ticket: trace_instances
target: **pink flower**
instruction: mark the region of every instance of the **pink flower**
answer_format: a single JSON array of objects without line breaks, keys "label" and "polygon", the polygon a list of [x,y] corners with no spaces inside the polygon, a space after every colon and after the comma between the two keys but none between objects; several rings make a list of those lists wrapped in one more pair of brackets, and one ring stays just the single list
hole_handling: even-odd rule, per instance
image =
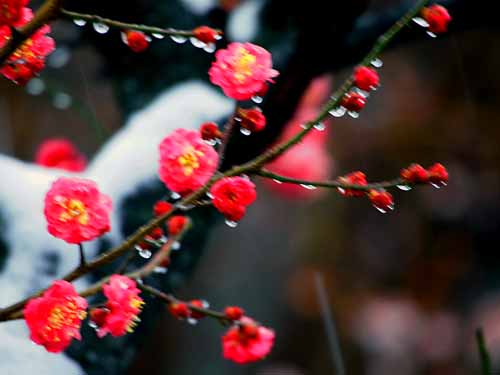
[{"label": "pink flower", "polygon": [[140,291],[137,287],[135,281],[125,276],[116,274],[111,276],[109,282],[103,286],[103,293],[108,299],[106,304],[107,314],[100,313],[98,318],[95,322],[99,327],[97,333],[100,338],[108,334],[108,333],[115,337],[122,336],[133,331],[133,329],[139,320],[138,316],[144,303],[142,299],[139,295]]},{"label": "pink flower", "polygon": [[[20,85],[25,84],[45,67],[45,59],[55,48],[55,41],[47,35],[51,30],[49,25],[44,25],[39,29],[16,50],[10,56],[7,61],[0,69],[0,73],[7,78]],[[0,28],[0,48],[2,48],[11,37],[11,28],[4,26]],[[14,26],[18,27],[22,26],[31,20],[33,16],[31,10],[24,8],[21,19]]]},{"label": "pink flower", "polygon": [[0,4],[0,27],[5,26],[16,26],[21,19],[24,9],[24,7],[28,4],[29,0],[2,0]]},{"label": "pink flower", "polygon": [[218,154],[213,148],[205,143],[201,137],[199,132],[181,129],[177,129],[164,139],[159,146],[160,156],[159,165],[159,174],[160,178],[169,189],[182,195],[188,194],[204,185],[211,177],[215,171],[218,165]]},{"label": "pink flower", "polygon": [[272,69],[272,60],[271,55],[268,51],[261,47],[250,43],[230,43],[226,49],[221,49],[216,52],[216,61],[212,63],[209,73],[210,79],[213,84],[220,86],[226,95],[231,98],[238,100],[248,100],[263,88],[266,82],[273,82],[273,78],[279,74],[276,70]]},{"label": "pink flower", "polygon": [[224,358],[228,359],[240,364],[248,363],[263,359],[271,350],[274,343],[275,336],[274,331],[265,327],[257,325],[251,318],[243,317],[240,321],[241,325],[235,325],[231,327],[223,337],[222,341]]},{"label": "pink flower", "polygon": [[106,195],[100,193],[95,183],[90,180],[78,178],[71,178],[61,177],[54,182],[46,195],[44,212],[48,225],[48,229],[49,233],[56,237],[64,240],[69,243],[80,243],[84,241],[88,241],[98,237],[110,230],[110,223],[109,216],[112,206],[111,199]]},{"label": "pink flower", "polygon": [[30,331],[30,339],[37,344],[44,346],[47,351],[56,353],[65,350],[70,344],[73,339],[81,340],[80,330],[81,322],[86,316],[87,303],[85,299],[79,296],[72,285],[68,282],[63,280],[57,280],[45,291],[41,297],[31,299],[24,308],[24,315],[26,323]]},{"label": "pink flower", "polygon": [[86,159],[79,151],[69,140],[61,138],[48,139],[40,145],[37,151],[35,159],[36,164],[50,168],[58,168],[73,172],[79,172],[84,170],[86,166]]},{"label": "pink flower", "polygon": [[213,197],[213,204],[228,220],[235,221],[239,221],[244,216],[247,206],[251,204],[256,198],[255,185],[248,179],[241,177],[224,177],[218,181],[211,187],[210,192]]}]

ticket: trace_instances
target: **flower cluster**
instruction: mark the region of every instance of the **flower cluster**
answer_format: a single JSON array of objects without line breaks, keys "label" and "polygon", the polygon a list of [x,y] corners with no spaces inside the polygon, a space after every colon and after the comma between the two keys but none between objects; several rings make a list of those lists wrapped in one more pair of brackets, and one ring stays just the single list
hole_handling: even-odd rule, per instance
[{"label": "flower cluster", "polygon": [[57,168],[72,172],[82,172],[86,167],[87,162],[85,157],[80,152],[69,140],[61,138],[56,138],[47,140],[40,145],[36,153],[35,160],[36,164],[50,168]]},{"label": "flower cluster", "polygon": [[[25,84],[45,67],[45,59],[55,48],[55,41],[47,35],[51,30],[49,25],[44,25],[39,29],[28,39],[21,44],[10,56],[5,63],[0,69],[0,74],[18,84],[23,85]],[[21,27],[31,20],[33,16],[31,10],[25,8],[21,12],[21,17],[12,25],[16,27]],[[7,26],[0,26],[0,48],[2,48],[12,36],[12,30]]]},{"label": "flower cluster", "polygon": [[243,217],[246,211],[246,207],[250,205],[256,198],[255,186],[249,179],[242,177],[225,177],[216,182],[210,189],[210,193],[212,196],[213,205],[225,216],[227,220],[237,222]]},{"label": "flower cluster", "polygon": [[268,51],[261,47],[250,43],[230,43],[226,49],[221,49],[216,52],[216,61],[212,63],[209,73],[210,79],[212,83],[221,87],[225,95],[236,100],[247,100],[258,94],[263,88],[267,82],[273,82],[273,78],[279,74],[276,70],[272,69],[272,62],[271,55]]},{"label": "flower cluster", "polygon": [[86,179],[61,177],[54,182],[46,195],[44,213],[48,224],[47,228],[50,234],[67,242],[77,244],[97,238],[110,230],[110,221],[109,216],[112,206],[111,200],[107,195],[101,194],[95,182]]},{"label": "flower cluster", "polygon": [[109,282],[103,286],[103,291],[108,300],[107,301],[104,308],[100,308],[95,310],[91,313],[91,317],[97,329],[98,336],[102,337],[108,334],[108,333],[115,337],[122,336],[133,331],[133,329],[139,320],[138,316],[144,303],[142,299],[139,295],[140,291],[137,286],[135,281],[125,276],[116,274],[111,276]]},{"label": "flower cluster", "polygon": [[274,331],[265,327],[259,325],[254,321],[247,317],[242,317],[239,322],[231,327],[223,337],[222,345],[224,358],[228,359],[240,364],[253,362],[261,359],[268,355],[274,343],[275,336]]},{"label": "flower cluster", "polygon": [[79,296],[72,285],[68,282],[63,280],[57,280],[45,291],[41,297],[31,299],[26,305],[24,309],[24,315],[26,323],[30,331],[31,338],[36,344],[43,345],[47,351],[56,353],[65,350],[70,344],[73,339],[81,340],[80,330],[81,322],[86,316],[87,303],[85,299]]},{"label": "flower cluster", "polygon": [[28,9],[24,7],[26,7],[30,0],[3,0],[0,4],[0,28],[4,26],[18,26],[24,14]]},{"label": "flower cluster", "polygon": [[160,178],[169,189],[182,195],[188,194],[204,185],[211,177],[217,168],[219,157],[213,148],[205,143],[201,137],[199,132],[180,129],[176,129],[173,133],[166,137],[161,143],[159,147],[160,156],[159,165],[159,174]]},{"label": "flower cluster", "polygon": [[[265,128],[266,124],[266,118],[260,109],[256,107],[257,108],[245,109],[241,109],[243,108],[238,109],[237,116],[240,122],[240,126],[242,130],[243,134],[249,134],[253,132],[260,132]],[[247,132],[249,133],[245,133],[245,129]]]}]

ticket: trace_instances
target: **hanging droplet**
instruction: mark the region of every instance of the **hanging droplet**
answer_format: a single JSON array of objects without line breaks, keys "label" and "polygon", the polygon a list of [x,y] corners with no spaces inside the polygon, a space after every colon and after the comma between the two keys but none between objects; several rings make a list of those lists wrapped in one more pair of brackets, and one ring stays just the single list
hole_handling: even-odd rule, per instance
[{"label": "hanging droplet", "polygon": [[194,206],[193,204],[189,204],[183,205],[182,204],[178,206],[179,209],[185,211],[187,211],[195,207]]},{"label": "hanging droplet", "polygon": [[246,136],[252,135],[250,134],[252,133],[249,129],[241,127],[240,127],[240,133]]},{"label": "hanging droplet", "polygon": [[43,80],[39,78],[34,78],[30,80],[26,86],[26,91],[31,95],[38,95],[42,94],[45,89],[45,84]]},{"label": "hanging droplet", "polygon": [[317,187],[313,185],[305,184],[300,184],[300,186],[308,190],[315,190]]},{"label": "hanging droplet", "polygon": [[98,329],[99,328],[97,324],[92,320],[89,320],[88,323],[89,326],[94,329]]},{"label": "hanging droplet", "polygon": [[331,115],[334,117],[341,117],[345,115],[346,111],[347,111],[345,107],[341,106],[338,107],[333,109],[329,111],[330,115]]},{"label": "hanging droplet", "polygon": [[82,19],[75,19],[74,18],[73,23],[76,25],[80,27],[82,27],[86,25],[87,23],[87,21]]},{"label": "hanging droplet", "polygon": [[243,120],[239,117],[235,116],[233,119],[235,120],[233,121],[240,122]]},{"label": "hanging droplet", "polygon": [[100,34],[105,34],[109,31],[110,27],[107,25],[103,23],[95,22],[97,23],[93,23],[93,27],[96,32]]},{"label": "hanging droplet", "polygon": [[170,38],[176,43],[182,44],[186,42],[187,40],[187,38],[183,36],[179,35],[171,35]]},{"label": "hanging droplet", "polygon": [[181,243],[178,241],[174,241],[176,242],[172,243],[171,249],[174,251],[180,250],[181,246]]},{"label": "hanging droplet", "polygon": [[443,182],[438,183],[432,182],[430,182],[431,186],[432,186],[437,189],[441,189],[439,188],[447,186],[447,183]]},{"label": "hanging droplet", "polygon": [[391,205],[384,207],[383,208],[375,205],[372,206],[374,207],[380,212],[384,214],[388,212],[390,210],[394,210],[394,205]]},{"label": "hanging droplet", "polygon": [[171,192],[171,194],[170,195],[173,200],[176,200],[181,198],[181,195],[176,192]]},{"label": "hanging droplet", "polygon": [[346,190],[344,188],[340,187],[337,188],[337,189],[340,194],[342,194],[342,195],[346,193]]},{"label": "hanging droplet", "polygon": [[204,48],[206,45],[207,44],[197,38],[193,37],[188,38],[190,39],[191,44],[197,48]]},{"label": "hanging droplet", "polygon": [[426,28],[430,26],[429,24],[424,18],[420,17],[415,17],[411,20],[414,22],[418,25]]},{"label": "hanging droplet", "polygon": [[304,123],[299,126],[303,129],[307,129],[308,128],[308,124]]},{"label": "hanging droplet", "polygon": [[152,252],[150,250],[141,248],[142,247],[138,247],[137,249],[139,256],[145,259],[147,259],[151,258],[152,254]]},{"label": "hanging droplet", "polygon": [[[356,87],[356,88],[353,89],[353,91],[360,95],[364,98],[368,98],[369,96],[369,92],[363,90]],[[373,87],[375,86],[370,86]]]},{"label": "hanging droplet", "polygon": [[217,144],[217,140],[215,139],[208,139],[204,140],[205,143],[210,146],[215,146]]},{"label": "hanging droplet", "polygon": [[227,220],[226,218],[225,223],[226,225],[232,228],[233,228],[237,227],[238,223],[235,221]]},{"label": "hanging droplet", "polygon": [[145,37],[146,41],[150,43],[152,40],[151,36],[147,35],[145,35]]},{"label": "hanging droplet", "polygon": [[209,199],[213,199],[215,197],[209,192],[207,192],[206,195]]},{"label": "hanging droplet", "polygon": [[216,34],[214,37],[215,40],[221,40],[222,39],[222,35],[220,34]]},{"label": "hanging droplet", "polygon": [[127,35],[126,33],[122,31],[120,34],[121,39],[124,44],[128,45],[128,40]]},{"label": "hanging droplet", "polygon": [[166,267],[155,267],[154,272],[160,274],[166,274],[168,270]]},{"label": "hanging droplet", "polygon": [[273,179],[274,182],[278,184],[282,184],[283,182],[276,179]]},{"label": "hanging droplet", "polygon": [[383,214],[387,213],[388,212],[384,209],[380,207],[374,205],[374,206],[379,212]]},{"label": "hanging droplet", "polygon": [[258,95],[254,96],[251,99],[254,103],[259,104],[261,104],[263,102],[263,98],[260,96],[256,96]]},{"label": "hanging droplet", "polygon": [[371,65],[375,67],[375,68],[379,68],[383,66],[383,63],[381,59],[380,58],[376,58],[371,61]]},{"label": "hanging droplet", "polygon": [[160,33],[152,33],[152,36],[157,39],[161,39],[160,40],[165,38],[165,35]]},{"label": "hanging droplet", "polygon": [[351,117],[355,119],[359,118],[359,112],[352,111],[348,111],[348,115]]},{"label": "hanging droplet", "polygon": [[314,125],[314,129],[318,131],[323,131],[325,130],[325,126],[324,123],[320,122]]},{"label": "hanging droplet", "polygon": [[401,184],[396,186],[397,188],[403,191],[409,191],[413,188],[410,186],[405,184]]},{"label": "hanging droplet", "polygon": [[216,45],[213,43],[209,43],[207,44],[203,47],[204,51],[208,53],[212,53],[215,52],[216,48]]},{"label": "hanging droplet", "polygon": [[430,31],[426,31],[427,35],[428,35],[433,38],[436,38],[437,36],[436,34]]},{"label": "hanging droplet", "polygon": [[196,325],[198,322],[198,320],[193,318],[187,318],[187,320],[185,320],[189,323],[188,324],[192,325]]}]

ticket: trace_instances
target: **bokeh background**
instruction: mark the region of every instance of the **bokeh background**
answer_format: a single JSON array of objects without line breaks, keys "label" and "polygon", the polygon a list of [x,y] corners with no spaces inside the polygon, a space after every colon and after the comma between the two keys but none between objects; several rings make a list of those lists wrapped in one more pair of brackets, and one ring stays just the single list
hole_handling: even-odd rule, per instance
[{"label": "bokeh background", "polygon": [[[405,41],[383,54],[382,87],[370,99],[360,119],[342,118],[328,122],[328,151],[333,161],[327,173],[332,177],[362,169],[372,181],[394,177],[401,168],[415,161],[427,165],[437,161],[447,165],[451,177],[448,187],[438,190],[426,186],[409,192],[395,191],[396,211],[382,215],[364,199],[345,199],[333,191],[301,197],[284,196],[258,180],[259,199],[235,230],[220,223],[210,233],[205,253],[191,276],[176,293],[183,298],[204,297],[216,308],[235,303],[277,332],[276,348],[267,360],[243,368],[221,359],[219,340],[222,328],[208,320],[193,326],[175,320],[167,313],[159,316],[147,342],[143,343],[128,374],[220,374],[299,375],[334,373],[333,359],[325,327],[335,318],[346,368],[349,374],[410,374],[462,375],[478,372],[478,358],[474,342],[474,330],[482,325],[496,366],[500,366],[500,284],[499,270],[500,196],[500,73],[499,33],[494,27],[478,23],[472,27],[452,27],[449,35],[433,40],[424,36]],[[50,137],[68,137],[91,159],[104,140],[124,124],[128,115],[162,89],[146,81],[147,89],[131,88],[131,97],[142,91],[148,93],[134,99],[126,96],[124,73],[113,71],[110,56],[102,53],[99,42],[106,39],[63,23],[54,26],[54,36],[63,40],[40,79],[23,88],[0,80],[0,152],[27,161],[32,161],[39,143]],[[399,1],[372,1],[367,11],[382,12],[399,7]],[[334,41],[317,51],[317,58],[343,56]],[[202,76],[198,66],[208,68],[211,55],[206,55],[195,69],[179,73],[181,78]],[[287,42],[282,29],[275,31],[272,24],[267,26],[273,33],[272,45],[277,50]],[[328,74],[334,88],[351,69],[347,65]],[[320,292],[326,292],[333,315],[323,313],[317,300]],[[161,82],[166,75],[163,70],[148,70],[150,82]],[[191,27],[197,24],[198,16],[186,17],[173,26]],[[172,5],[167,1],[159,3],[157,18]],[[134,13],[124,7],[117,12],[133,19]],[[178,70],[178,59],[164,70]],[[172,48],[192,49],[165,41]],[[157,46],[153,54],[160,57],[163,51]],[[136,55],[129,64],[142,64]],[[229,13],[237,3],[224,7]]]}]

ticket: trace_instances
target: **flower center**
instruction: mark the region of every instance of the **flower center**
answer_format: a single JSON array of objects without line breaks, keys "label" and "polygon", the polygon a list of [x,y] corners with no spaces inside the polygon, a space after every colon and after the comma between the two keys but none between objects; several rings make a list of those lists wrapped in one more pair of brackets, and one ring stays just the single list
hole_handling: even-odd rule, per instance
[{"label": "flower center", "polygon": [[87,225],[89,221],[89,216],[87,212],[85,204],[81,201],[76,199],[64,199],[58,203],[65,209],[60,216],[60,220],[64,222],[71,220],[77,220],[82,225]]},{"label": "flower center", "polygon": [[[60,305],[56,305],[50,312],[47,320],[47,324],[45,328],[45,336],[47,337],[51,331],[55,331],[63,329],[65,327],[78,329],[80,326],[80,321],[84,319],[86,315],[86,311],[80,311],[77,305],[72,301],[68,301],[67,303]],[[60,341],[60,338],[56,335],[54,338],[55,341]],[[72,332],[67,332],[71,335],[75,334]]]},{"label": "flower center", "polygon": [[183,170],[185,176],[190,176],[193,172],[193,171],[199,167],[199,163],[198,158],[204,155],[201,151],[195,150],[191,145],[184,150],[184,152],[178,159],[179,164],[182,166]]},{"label": "flower center", "polygon": [[246,78],[252,75],[252,69],[256,61],[256,57],[248,52],[245,48],[241,48],[237,56],[236,60],[234,64],[234,76],[239,82],[243,82]]}]

